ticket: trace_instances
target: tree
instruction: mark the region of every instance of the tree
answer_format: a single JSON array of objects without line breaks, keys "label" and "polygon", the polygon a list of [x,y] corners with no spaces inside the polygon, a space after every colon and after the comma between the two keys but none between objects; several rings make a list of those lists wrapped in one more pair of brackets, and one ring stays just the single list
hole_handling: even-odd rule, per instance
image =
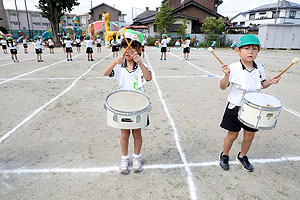
[{"label": "tree", "polygon": [[207,34],[206,39],[209,46],[212,42],[213,41],[217,41],[217,45],[219,46],[221,42],[218,41],[218,35],[223,34],[221,33],[225,31],[225,24],[222,18],[221,17],[217,19],[214,17],[207,17],[204,21],[204,22],[201,28],[202,31]]},{"label": "tree", "polygon": [[168,7],[169,0],[161,4],[160,12],[155,15],[156,22],[154,23],[157,25],[158,31],[160,34],[167,33],[167,31],[173,24],[176,20],[172,17],[172,9]]},{"label": "tree", "polygon": [[187,26],[187,19],[185,18],[182,25],[177,29],[176,28],[176,32],[180,35],[181,38],[185,38]]},{"label": "tree", "polygon": [[73,10],[73,6],[76,6],[80,4],[78,1],[79,0],[39,0],[39,4],[38,4],[37,8],[41,10],[41,15],[46,18],[50,21],[52,32],[53,38],[55,42],[59,42],[58,34],[59,24],[60,19],[64,14],[66,12],[70,12]]}]

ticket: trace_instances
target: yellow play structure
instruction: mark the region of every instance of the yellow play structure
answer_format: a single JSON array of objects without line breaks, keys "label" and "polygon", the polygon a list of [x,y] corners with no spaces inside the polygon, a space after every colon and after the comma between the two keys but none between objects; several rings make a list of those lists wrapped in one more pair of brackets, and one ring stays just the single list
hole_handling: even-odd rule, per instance
[{"label": "yellow play structure", "polygon": [[108,47],[109,47],[110,43],[110,42],[113,38],[113,36],[114,34],[118,36],[120,34],[119,31],[110,31],[110,24],[109,17],[109,13],[105,13],[105,11],[102,15],[102,19],[104,19],[105,28],[104,32],[105,36],[105,46]]}]

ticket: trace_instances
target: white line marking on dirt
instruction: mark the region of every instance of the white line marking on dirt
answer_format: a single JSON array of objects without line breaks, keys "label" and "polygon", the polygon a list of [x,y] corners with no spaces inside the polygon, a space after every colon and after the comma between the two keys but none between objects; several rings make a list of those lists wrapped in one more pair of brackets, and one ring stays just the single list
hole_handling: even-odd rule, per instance
[{"label": "white line marking on dirt", "polygon": [[188,181],[190,196],[192,200],[196,200],[197,198],[195,186],[193,179],[193,175],[188,165],[186,158],[179,141],[179,137],[177,131],[174,121],[171,116],[169,112],[168,108],[162,96],[162,93],[156,80],[155,72],[154,72],[152,67],[149,61],[147,54],[145,54],[148,62],[148,64],[151,69],[153,76],[152,78],[154,82],[157,89],[158,94],[160,99],[162,103],[166,114],[173,129],[174,136],[176,143],[177,149],[179,153],[185,169],[187,173],[187,177]]},{"label": "white line marking on dirt", "polygon": [[292,110],[292,109],[285,106],[284,108],[283,106],[283,110],[284,110],[291,113],[300,118],[300,113],[294,110]]},{"label": "white line marking on dirt", "polygon": [[35,110],[32,114],[27,117],[15,127],[0,138],[0,143],[1,143],[6,139],[14,132],[27,122],[42,110],[52,103],[58,99],[74,87],[77,82],[84,76],[92,70],[97,64],[101,62],[106,58],[110,56],[112,54],[109,54],[99,61],[94,64],[84,73],[75,80],[73,81],[71,85],[58,95],[42,106]]},{"label": "white line marking on dirt", "polygon": [[[19,78],[25,76],[36,72],[50,67],[58,64],[62,62],[68,62],[65,60],[61,60],[61,61],[45,66],[41,68],[39,68],[35,70],[19,75],[8,79],[4,81],[0,82],[0,86],[1,85],[3,84]],[[80,54],[73,57],[74,58],[75,58],[83,54]]]},{"label": "white line marking on dirt", "polygon": [[[55,173],[102,173],[119,172],[119,167],[117,166],[113,166],[111,167],[106,167],[76,168],[55,168],[33,169],[26,169],[22,168],[16,169],[4,169],[0,170],[0,174],[24,174]],[[190,167],[202,167],[217,166],[219,165],[219,161],[212,161],[210,162],[193,163],[183,164],[160,164],[148,165],[144,165],[144,169],[170,169],[185,168],[186,165]],[[279,163],[288,162],[298,162],[300,161],[300,157],[280,157],[282,158],[264,159],[248,159],[254,164]],[[231,166],[232,165],[240,165],[240,163],[236,161],[230,161]]]},{"label": "white line marking on dirt", "polygon": [[[11,62],[0,65],[0,67],[9,65],[13,64],[17,64],[15,62],[11,61]],[[32,57],[34,58],[23,59],[25,60],[19,60],[20,63],[28,60],[36,59],[36,57]],[[51,54],[45,54],[47,55],[43,55],[43,57],[49,56]]]}]

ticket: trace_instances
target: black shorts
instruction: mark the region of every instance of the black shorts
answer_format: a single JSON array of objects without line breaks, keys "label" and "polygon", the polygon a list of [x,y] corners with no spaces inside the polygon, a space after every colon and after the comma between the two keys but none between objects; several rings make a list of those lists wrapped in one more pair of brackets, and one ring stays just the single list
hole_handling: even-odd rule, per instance
[{"label": "black shorts", "polygon": [[143,45],[142,47],[142,52],[144,52],[144,48],[145,49]]},{"label": "black shorts", "polygon": [[251,128],[245,125],[241,122],[240,122],[238,118],[238,114],[240,107],[241,106],[236,106],[232,109],[230,109],[228,108],[229,104],[228,102],[222,121],[220,127],[221,127],[229,131],[235,132],[239,132],[241,129],[242,128],[247,131],[253,132],[257,132],[259,130]]},{"label": "black shorts", "polygon": [[7,49],[7,46],[6,45],[2,45],[2,49]]},{"label": "black shorts", "polygon": [[36,50],[36,54],[41,54],[42,53],[42,49],[41,48],[39,49],[34,49]]},{"label": "black shorts", "polygon": [[116,52],[120,50],[119,49],[118,46],[112,46],[112,52]]},{"label": "black shorts", "polygon": [[76,43],[76,47],[81,47],[81,44],[80,43]]},{"label": "black shorts", "polygon": [[170,47],[171,46],[170,43],[167,43],[167,47]]},{"label": "black shorts", "polygon": [[64,44],[63,42],[62,47],[65,48],[66,46],[65,42]]},{"label": "black shorts", "polygon": [[189,47],[185,47],[183,50],[183,53],[190,53],[190,48]]},{"label": "black shorts", "polygon": [[50,49],[54,48],[54,45],[50,45],[49,47]]},{"label": "black shorts", "polygon": [[66,50],[67,53],[72,53],[73,51],[72,52],[72,47],[67,47]]},{"label": "black shorts", "polygon": [[101,43],[97,43],[97,47],[101,47]]},{"label": "black shorts", "polygon": [[17,54],[17,49],[10,49],[11,54]]},{"label": "black shorts", "polygon": [[93,53],[93,48],[89,47],[87,47],[86,52],[87,53]]},{"label": "black shorts", "polygon": [[28,45],[27,44],[23,44],[24,49],[25,48],[28,48]]},{"label": "black shorts", "polygon": [[161,47],[161,52],[167,52],[167,47]]}]

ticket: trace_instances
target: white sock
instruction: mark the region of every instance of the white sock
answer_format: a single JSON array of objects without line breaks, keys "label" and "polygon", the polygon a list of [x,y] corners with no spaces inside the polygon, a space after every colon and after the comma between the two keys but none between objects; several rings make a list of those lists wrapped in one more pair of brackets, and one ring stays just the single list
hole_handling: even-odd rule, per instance
[{"label": "white sock", "polygon": [[121,159],[129,159],[129,155],[123,156],[122,154]]},{"label": "white sock", "polygon": [[141,156],[141,154],[137,155],[133,153],[132,157],[133,155],[133,158],[140,158]]}]

